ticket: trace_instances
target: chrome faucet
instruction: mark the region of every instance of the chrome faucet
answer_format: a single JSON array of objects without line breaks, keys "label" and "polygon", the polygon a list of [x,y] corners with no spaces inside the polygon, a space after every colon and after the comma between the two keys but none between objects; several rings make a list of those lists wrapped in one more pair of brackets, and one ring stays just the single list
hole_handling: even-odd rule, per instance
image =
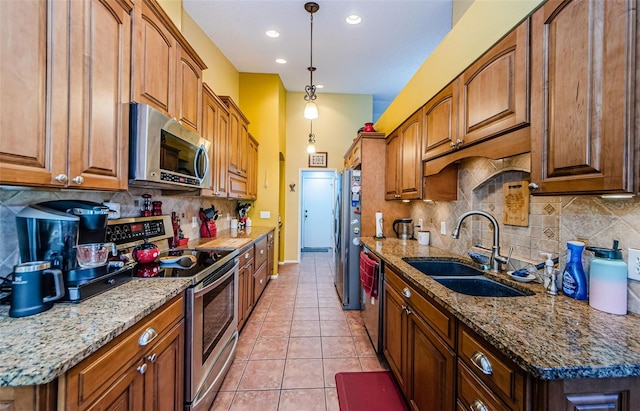
[{"label": "chrome faucet", "polygon": [[499,227],[497,221],[491,214],[481,211],[474,210],[465,213],[460,216],[452,233],[452,237],[455,239],[459,239],[459,232],[461,224],[466,217],[473,215],[485,216],[492,223],[494,234],[491,259],[492,271],[497,273],[500,272],[502,264],[506,264],[508,259],[500,255],[499,242]]}]

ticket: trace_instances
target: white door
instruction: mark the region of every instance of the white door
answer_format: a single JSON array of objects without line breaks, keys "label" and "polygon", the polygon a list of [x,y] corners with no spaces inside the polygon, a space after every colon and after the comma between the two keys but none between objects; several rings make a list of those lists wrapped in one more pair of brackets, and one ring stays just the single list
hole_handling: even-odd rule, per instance
[{"label": "white door", "polygon": [[302,189],[301,216],[302,238],[302,249],[307,249],[322,248],[331,249],[333,246],[333,236],[334,176],[334,172],[302,172]]}]

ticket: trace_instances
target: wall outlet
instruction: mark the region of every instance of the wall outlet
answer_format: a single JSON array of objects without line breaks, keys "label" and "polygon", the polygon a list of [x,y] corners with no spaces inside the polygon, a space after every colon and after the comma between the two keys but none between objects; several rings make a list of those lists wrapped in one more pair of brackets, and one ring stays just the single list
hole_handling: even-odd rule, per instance
[{"label": "wall outlet", "polygon": [[418,225],[420,230],[424,229],[423,228],[423,219],[421,218],[419,219],[418,220]]},{"label": "wall outlet", "polygon": [[198,221],[196,216],[192,216],[192,220],[191,224],[192,228],[196,228],[197,226]]},{"label": "wall outlet", "polygon": [[445,221],[441,221],[441,228],[440,230],[441,234],[445,234],[445,235],[447,234],[447,230],[446,223]]},{"label": "wall outlet", "polygon": [[260,218],[263,219],[269,219],[270,217],[270,212],[268,211],[260,211]]},{"label": "wall outlet", "polygon": [[635,280],[640,281],[640,250],[636,249],[628,248],[628,278]]}]

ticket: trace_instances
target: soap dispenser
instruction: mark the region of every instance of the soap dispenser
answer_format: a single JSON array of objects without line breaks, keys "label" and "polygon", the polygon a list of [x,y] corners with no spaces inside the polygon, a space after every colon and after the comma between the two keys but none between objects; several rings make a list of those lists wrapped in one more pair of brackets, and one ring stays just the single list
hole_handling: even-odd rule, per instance
[{"label": "soap dispenser", "polygon": [[[545,278],[544,282],[547,293],[551,295],[558,295],[558,290],[553,260],[552,259],[552,253],[541,253],[542,255],[546,255],[547,259],[545,262],[544,271]],[[548,279],[549,283],[546,283]]]},{"label": "soap dispenser", "polygon": [[627,265],[622,258],[622,254],[618,247],[618,240],[613,240],[613,249],[594,247],[588,246],[586,250],[593,252],[595,256],[590,263],[589,303],[591,307],[606,312],[614,314],[623,315],[627,314]]}]

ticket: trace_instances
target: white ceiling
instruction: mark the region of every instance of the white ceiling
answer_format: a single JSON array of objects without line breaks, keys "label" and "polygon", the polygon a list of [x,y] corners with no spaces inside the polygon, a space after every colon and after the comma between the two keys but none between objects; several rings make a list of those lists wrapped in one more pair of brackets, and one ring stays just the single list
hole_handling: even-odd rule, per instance
[{"label": "white ceiling", "polygon": [[[449,31],[452,19],[452,0],[318,0],[319,10],[314,14],[313,31],[313,64],[317,69],[314,75],[314,83],[324,85],[318,92],[318,98],[325,93],[372,94],[374,101],[373,117],[375,121]],[[183,7],[232,63],[239,72],[279,74],[287,91],[302,91],[309,82],[310,38],[310,15],[304,8],[305,0],[183,0]],[[346,24],[345,18],[353,13],[362,16],[362,22],[356,26]],[[280,32],[280,37],[275,39],[265,36],[266,29],[275,29]],[[285,58],[287,63],[282,65],[275,62],[275,58]]]}]

